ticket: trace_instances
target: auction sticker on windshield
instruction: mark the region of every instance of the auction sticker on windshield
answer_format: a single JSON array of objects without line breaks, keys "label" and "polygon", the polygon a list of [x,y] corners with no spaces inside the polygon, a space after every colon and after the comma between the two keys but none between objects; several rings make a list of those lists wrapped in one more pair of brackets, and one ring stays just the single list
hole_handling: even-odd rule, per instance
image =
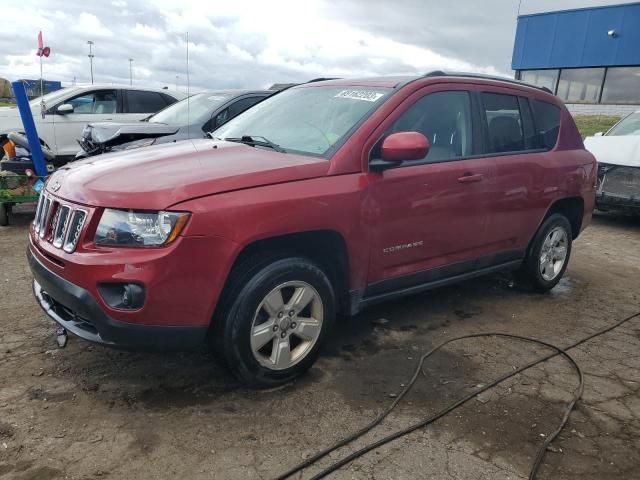
[{"label": "auction sticker on windshield", "polygon": [[366,90],[344,90],[335,95],[335,98],[342,98],[367,101],[374,102],[384,96],[384,93],[374,91]]}]

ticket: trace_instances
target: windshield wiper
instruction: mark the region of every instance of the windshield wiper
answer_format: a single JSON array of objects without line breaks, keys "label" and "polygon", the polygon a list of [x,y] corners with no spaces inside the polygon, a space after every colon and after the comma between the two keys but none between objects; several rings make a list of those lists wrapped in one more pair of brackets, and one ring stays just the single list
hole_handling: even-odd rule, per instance
[{"label": "windshield wiper", "polygon": [[270,148],[278,152],[282,153],[286,153],[286,150],[262,136],[250,135],[244,135],[241,137],[228,137],[223,139],[226,141],[241,143],[251,146],[260,146]]}]

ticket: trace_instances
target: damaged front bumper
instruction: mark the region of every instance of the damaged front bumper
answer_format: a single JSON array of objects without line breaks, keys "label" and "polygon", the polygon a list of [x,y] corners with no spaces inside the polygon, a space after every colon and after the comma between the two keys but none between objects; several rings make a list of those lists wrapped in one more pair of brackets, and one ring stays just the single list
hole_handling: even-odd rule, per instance
[{"label": "damaged front bumper", "polygon": [[599,164],[598,175],[598,183],[596,195],[596,208],[604,211],[613,210],[636,214],[640,214],[640,167],[622,166],[607,164]]}]

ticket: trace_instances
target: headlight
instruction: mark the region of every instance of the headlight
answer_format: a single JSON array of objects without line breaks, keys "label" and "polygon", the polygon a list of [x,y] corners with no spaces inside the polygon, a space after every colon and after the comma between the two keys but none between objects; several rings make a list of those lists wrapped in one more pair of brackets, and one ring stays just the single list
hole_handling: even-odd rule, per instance
[{"label": "headlight", "polygon": [[105,209],[98,225],[94,240],[97,245],[106,246],[135,247],[160,246],[167,245],[175,240],[185,226],[190,214],[185,212],[164,212],[129,211],[110,209]]}]

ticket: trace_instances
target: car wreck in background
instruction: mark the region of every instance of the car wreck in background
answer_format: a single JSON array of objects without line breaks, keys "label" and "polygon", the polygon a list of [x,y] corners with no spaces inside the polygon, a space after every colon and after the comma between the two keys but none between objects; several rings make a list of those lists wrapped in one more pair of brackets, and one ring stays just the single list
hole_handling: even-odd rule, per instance
[{"label": "car wreck in background", "polygon": [[596,208],[603,211],[612,210],[627,214],[640,215],[640,111],[636,111],[623,119],[604,134],[600,133],[585,139],[585,146],[598,159],[598,181],[596,203]]},{"label": "car wreck in background", "polygon": [[75,158],[83,158],[118,150],[124,150],[157,144],[173,142],[190,138],[201,138],[260,101],[274,93],[274,90],[223,90],[221,91],[209,91],[197,94],[174,104],[153,115],[139,121],[128,123],[105,122],[91,123],[86,126],[81,137],[78,141],[82,149]]},{"label": "car wreck in background", "polygon": [[[183,98],[184,94],[179,92],[141,87],[102,85],[91,85],[87,86],[74,86],[55,91],[30,101],[29,105],[36,125],[41,144],[49,149],[55,157],[54,167],[58,167],[73,159],[77,150],[76,139],[80,136],[85,125],[92,121],[135,122],[161,110]],[[0,107],[0,148],[6,143],[10,132],[23,133],[23,126],[18,110],[14,105],[10,107]],[[31,163],[23,168],[34,168]]]}]

